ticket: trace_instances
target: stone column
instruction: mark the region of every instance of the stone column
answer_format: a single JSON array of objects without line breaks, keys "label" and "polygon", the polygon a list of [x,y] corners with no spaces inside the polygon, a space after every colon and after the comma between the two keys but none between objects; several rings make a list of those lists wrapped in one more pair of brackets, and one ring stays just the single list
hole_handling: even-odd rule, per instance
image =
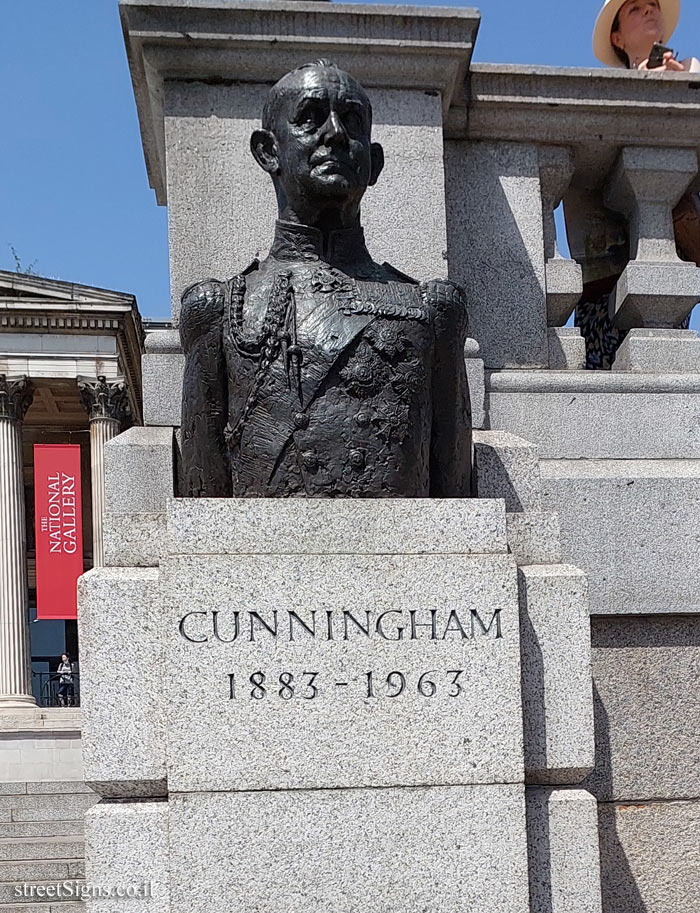
[{"label": "stone column", "polygon": [[610,298],[610,314],[616,326],[623,330],[635,328],[679,328],[700,298],[700,271],[694,264],[683,261],[677,256],[672,211],[698,171],[698,160],[695,150],[681,148],[625,147],[621,152],[605,186],[605,203],[609,208],[626,216],[629,222],[631,258]]},{"label": "stone column", "polygon": [[28,615],[28,601],[26,567],[26,531],[21,424],[33,398],[33,385],[27,377],[8,381],[5,375],[0,375],[0,709],[30,707],[36,703],[32,693]]},{"label": "stone column", "polygon": [[129,412],[127,390],[123,379],[116,379],[108,382],[104,376],[98,376],[97,381],[82,377],[78,377],[78,385],[83,405],[88,413],[90,422],[91,471],[93,546],[93,567],[101,567],[104,563],[103,538],[104,496],[105,488],[104,465],[104,452],[105,444],[119,433],[122,420]]},{"label": "stone column", "polygon": [[538,152],[542,206],[546,283],[547,327],[561,327],[565,325],[581,296],[583,287],[581,267],[574,260],[563,258],[557,246],[555,221],[554,214],[570,184],[574,173],[573,154],[567,147],[541,146]]}]

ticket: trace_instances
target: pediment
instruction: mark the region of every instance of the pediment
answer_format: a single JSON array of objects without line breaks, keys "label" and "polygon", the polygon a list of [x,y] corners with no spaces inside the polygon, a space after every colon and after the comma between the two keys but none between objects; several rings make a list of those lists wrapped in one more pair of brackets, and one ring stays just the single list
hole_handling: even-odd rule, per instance
[{"label": "pediment", "polygon": [[67,303],[91,305],[110,305],[115,304],[130,307],[135,303],[134,295],[35,275],[0,270],[0,301],[10,299],[26,300],[28,304],[32,300],[44,302]]}]

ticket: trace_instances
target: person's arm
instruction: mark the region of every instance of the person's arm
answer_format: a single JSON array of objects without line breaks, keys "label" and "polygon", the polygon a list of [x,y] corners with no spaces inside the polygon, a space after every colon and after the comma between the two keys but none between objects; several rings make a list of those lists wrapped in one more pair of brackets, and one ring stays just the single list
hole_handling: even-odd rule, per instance
[{"label": "person's arm", "polygon": [[430,497],[468,497],[471,493],[472,430],[470,401],[464,357],[464,346],[468,330],[468,321],[466,297],[460,286],[448,280],[435,280],[424,284],[423,291],[426,302],[431,306],[435,336],[435,347],[432,382],[433,415],[430,451]]},{"label": "person's arm", "polygon": [[228,409],[227,376],[222,340],[222,322],[226,284],[213,280],[206,280],[187,289],[182,298],[180,321],[180,333],[185,359],[182,411],[182,452],[184,491],[180,494],[191,497],[231,497],[232,486],[228,455],[224,437]]}]

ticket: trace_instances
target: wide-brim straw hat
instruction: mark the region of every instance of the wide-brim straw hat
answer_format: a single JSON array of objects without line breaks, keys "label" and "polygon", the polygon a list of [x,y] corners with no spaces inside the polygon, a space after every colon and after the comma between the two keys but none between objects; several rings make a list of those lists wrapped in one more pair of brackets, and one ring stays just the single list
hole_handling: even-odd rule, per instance
[{"label": "wide-brim straw hat", "polygon": [[[606,0],[606,1],[596,20],[593,36],[593,51],[598,60],[608,66],[615,67],[623,66],[614,50],[610,37],[615,18],[626,0]],[[670,39],[678,24],[681,10],[681,0],[658,0],[664,23],[664,33],[661,38],[661,42],[665,44]]]}]

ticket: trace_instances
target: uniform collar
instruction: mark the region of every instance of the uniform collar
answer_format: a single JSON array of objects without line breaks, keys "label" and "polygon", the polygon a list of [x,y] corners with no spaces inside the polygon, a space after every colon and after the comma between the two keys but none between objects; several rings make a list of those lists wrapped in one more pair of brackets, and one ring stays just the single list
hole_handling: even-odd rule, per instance
[{"label": "uniform collar", "polygon": [[324,237],[321,231],[314,227],[285,221],[277,220],[274,240],[270,253],[275,259],[284,261],[297,260],[322,260],[332,265],[348,264],[371,260],[370,256],[366,248],[363,229],[359,225],[330,232],[324,248]]}]

